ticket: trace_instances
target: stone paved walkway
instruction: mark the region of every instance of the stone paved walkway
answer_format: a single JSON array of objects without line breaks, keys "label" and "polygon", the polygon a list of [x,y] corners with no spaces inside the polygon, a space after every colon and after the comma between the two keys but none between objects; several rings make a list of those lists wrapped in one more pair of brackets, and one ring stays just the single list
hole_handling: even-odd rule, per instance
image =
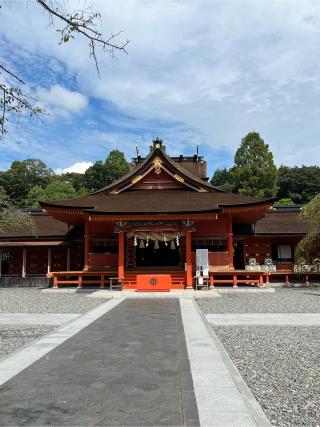
[{"label": "stone paved walkway", "polygon": [[126,426],[167,425],[198,425],[199,421],[185,339],[181,319],[179,300],[175,299],[126,300],[99,318],[1,386],[0,391],[0,425],[122,425]]}]

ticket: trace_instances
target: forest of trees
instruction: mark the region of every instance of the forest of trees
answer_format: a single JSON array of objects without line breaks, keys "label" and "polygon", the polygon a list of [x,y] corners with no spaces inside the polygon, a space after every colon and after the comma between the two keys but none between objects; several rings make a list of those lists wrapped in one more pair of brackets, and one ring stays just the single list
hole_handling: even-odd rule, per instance
[{"label": "forest of trees", "polygon": [[66,173],[59,176],[42,161],[37,159],[28,159],[21,161],[16,161],[12,162],[11,167],[6,171],[0,172],[0,189],[12,206],[23,208],[39,207],[38,201],[54,200],[80,197],[106,186],[122,176],[128,171],[129,165],[125,158],[123,153],[118,150],[113,150],[109,154],[105,161],[98,161],[83,174],[77,173]]},{"label": "forest of trees", "polygon": [[[280,204],[303,204],[307,203],[320,193],[320,166],[307,166],[295,167],[281,166],[277,169],[273,161],[273,157],[268,146],[257,132],[252,132],[242,139],[239,149],[235,152],[234,165],[231,169],[216,169],[211,180],[212,184],[237,193],[259,197],[267,197],[274,196],[278,198]],[[120,150],[112,150],[104,161],[98,161],[83,174],[77,173],[66,173],[58,175],[42,161],[37,159],[29,159],[13,162],[8,170],[0,172],[0,190],[12,206],[23,208],[39,207],[38,201],[54,200],[80,197],[100,189],[115,181],[129,171],[129,164]]]}]

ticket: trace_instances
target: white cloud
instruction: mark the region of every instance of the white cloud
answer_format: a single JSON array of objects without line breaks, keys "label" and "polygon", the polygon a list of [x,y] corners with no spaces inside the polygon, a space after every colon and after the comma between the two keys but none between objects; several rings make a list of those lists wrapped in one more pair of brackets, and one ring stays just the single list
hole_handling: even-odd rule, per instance
[{"label": "white cloud", "polygon": [[71,113],[78,113],[85,109],[88,104],[88,100],[85,96],[78,92],[70,90],[58,84],[55,84],[49,89],[39,87],[37,90],[37,94],[40,103],[47,107],[48,110],[55,115],[61,116],[65,116]]},{"label": "white cloud", "polygon": [[[120,0],[93,1],[93,8],[102,14],[102,31],[106,34],[123,30],[124,38],[129,37],[128,56],[119,54],[119,65],[110,66],[109,58],[98,52],[102,78],[98,77],[93,63],[90,59],[87,42],[78,39],[62,45],[57,44],[59,36],[53,27],[47,28],[48,17],[37,4],[12,0],[1,8],[2,17],[1,32],[12,42],[16,43],[36,57],[37,53],[48,55],[64,65],[69,75],[74,76],[81,92],[72,92],[57,84],[49,89],[40,88],[39,94],[54,113],[67,115],[84,109],[92,96],[113,104],[125,113],[137,118],[137,123],[156,118],[182,123],[191,130],[190,140],[199,138],[207,147],[234,150],[247,131],[258,130],[274,150],[278,163],[313,163],[319,154],[320,126],[317,119],[320,112],[318,99],[320,91],[320,58],[317,54],[320,41],[320,2],[311,0],[273,1],[205,1],[201,2]],[[186,130],[166,144],[170,147],[183,146]],[[100,149],[102,143],[89,137],[91,150]],[[127,128],[115,138],[118,143],[126,139]],[[106,128],[107,134],[106,142],[112,144],[112,130]],[[76,2],[64,2],[65,7],[73,8]],[[164,127],[157,136],[163,136],[169,130]],[[53,61],[53,65],[59,72],[59,66]]]},{"label": "white cloud", "polygon": [[66,168],[59,168],[54,171],[58,174],[59,174],[75,172],[78,173],[84,173],[87,169],[93,165],[93,163],[89,161],[80,161],[82,162],[77,162]]}]

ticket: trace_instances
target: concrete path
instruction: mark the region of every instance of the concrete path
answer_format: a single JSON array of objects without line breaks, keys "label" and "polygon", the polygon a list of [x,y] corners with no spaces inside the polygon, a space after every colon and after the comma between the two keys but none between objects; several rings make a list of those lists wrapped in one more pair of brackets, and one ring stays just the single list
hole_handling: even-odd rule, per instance
[{"label": "concrete path", "polygon": [[228,426],[269,426],[270,424],[264,413],[229,357],[218,340],[206,324],[195,302],[191,300],[180,299],[181,311],[194,386],[200,422],[201,426],[217,426],[221,427]]},{"label": "concrete path", "polygon": [[80,314],[67,314],[33,313],[0,313],[0,326],[9,325],[22,325],[26,326],[35,325],[61,325],[74,319],[82,315]]},{"label": "concrete path", "polygon": [[[0,390],[0,425],[86,425],[163,426],[199,425],[198,415],[186,345],[181,319],[179,301],[175,299],[137,300],[111,300],[38,341],[35,360],[42,356],[38,361],[3,384]],[[12,357],[0,364],[0,373],[9,368],[13,371],[15,367],[14,362],[22,364],[28,352],[21,351]],[[60,345],[48,352],[54,341],[56,346],[60,338]],[[101,315],[107,306],[113,310]],[[67,339],[67,331],[72,336]]]},{"label": "concrete path", "polygon": [[45,356],[51,351],[64,342],[73,336],[100,317],[122,302],[124,300],[109,300],[109,301],[99,306],[77,318],[77,319],[58,328],[53,332],[26,346],[14,353],[0,360],[0,386]]},{"label": "concrete path", "polygon": [[228,314],[208,314],[206,317],[209,323],[215,326],[248,326],[252,325],[289,326],[320,326],[320,313],[236,313],[238,314],[230,313]]}]

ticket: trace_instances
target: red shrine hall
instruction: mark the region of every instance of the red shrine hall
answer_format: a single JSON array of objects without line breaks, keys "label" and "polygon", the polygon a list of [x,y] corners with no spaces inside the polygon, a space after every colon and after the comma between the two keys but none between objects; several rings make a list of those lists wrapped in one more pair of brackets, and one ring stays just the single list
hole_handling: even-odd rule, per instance
[{"label": "red shrine hall", "polygon": [[[133,161],[129,172],[115,183],[85,197],[41,203],[42,210],[31,210],[37,229],[37,236],[19,231],[0,236],[0,274],[3,279],[7,277],[53,277],[53,287],[72,285],[80,287],[91,284],[103,287],[122,285],[123,289],[163,291],[193,288],[197,282],[196,259],[197,249],[207,249],[208,267],[206,272],[206,279],[211,288],[220,284],[253,284],[261,286],[280,276],[287,282],[293,271],[293,259],[294,247],[306,232],[297,219],[298,210],[294,208],[272,208],[273,198],[260,199],[227,192],[208,183],[205,160],[197,155],[190,157],[169,157],[161,139],[155,139],[149,153],[146,158],[136,157]],[[267,259],[275,266],[274,270],[255,268],[249,264],[264,265]]]}]

